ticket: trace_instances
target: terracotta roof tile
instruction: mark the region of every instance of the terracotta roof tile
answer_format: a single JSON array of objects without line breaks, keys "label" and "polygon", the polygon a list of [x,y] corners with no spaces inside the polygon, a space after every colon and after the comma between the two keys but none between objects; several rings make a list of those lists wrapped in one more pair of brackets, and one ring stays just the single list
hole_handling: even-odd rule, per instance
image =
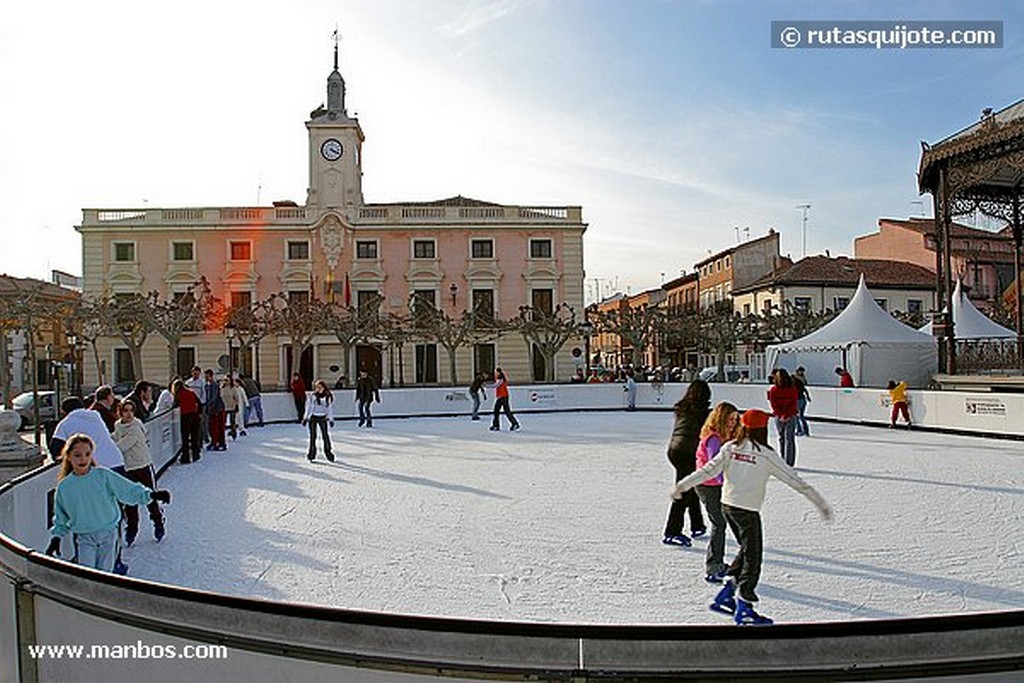
[{"label": "terracotta roof tile", "polygon": [[734,290],[734,293],[753,291],[768,286],[789,285],[834,285],[856,287],[862,273],[868,286],[901,289],[935,289],[935,274],[930,270],[912,263],[878,259],[853,259],[845,257],[830,258],[823,256],[811,256],[798,261],[788,268],[767,276],[741,289]]}]

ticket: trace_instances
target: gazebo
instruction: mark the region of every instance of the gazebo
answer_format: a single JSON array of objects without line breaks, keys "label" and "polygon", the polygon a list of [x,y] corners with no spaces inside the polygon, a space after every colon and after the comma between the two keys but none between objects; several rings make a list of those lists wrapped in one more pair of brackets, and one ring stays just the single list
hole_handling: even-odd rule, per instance
[{"label": "gazebo", "polygon": [[[977,212],[1004,222],[1011,227],[1014,243],[1016,362],[1018,370],[1024,370],[1024,318],[1021,305],[1022,287],[1021,268],[1022,234],[1021,202],[1024,179],[1024,99],[998,112],[985,109],[979,122],[933,145],[923,142],[918,174],[919,192],[932,194],[934,209],[938,308],[944,307],[946,312],[952,311],[954,291],[951,267],[951,218]],[[939,368],[952,376],[957,372],[957,333],[949,313],[936,313],[932,332],[939,338]]]}]

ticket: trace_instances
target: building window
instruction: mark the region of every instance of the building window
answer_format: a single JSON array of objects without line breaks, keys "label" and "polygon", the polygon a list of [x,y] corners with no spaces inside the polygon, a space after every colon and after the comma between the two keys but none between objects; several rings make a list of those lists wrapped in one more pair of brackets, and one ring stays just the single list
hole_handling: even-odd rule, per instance
[{"label": "building window", "polygon": [[473,351],[474,369],[474,374],[484,373],[489,376],[493,376],[494,369],[496,364],[496,348],[494,344],[491,343],[487,344],[476,344]]},{"label": "building window", "polygon": [[494,249],[493,248],[493,240],[487,239],[473,239],[471,242],[471,258],[478,259],[489,259],[493,258]]},{"label": "building window", "polygon": [[437,347],[436,344],[417,344],[415,347],[415,381],[419,384],[436,384],[438,380]]},{"label": "building window", "polygon": [[552,258],[552,239],[530,239],[530,258]]},{"label": "building window", "polygon": [[365,310],[372,306],[377,302],[381,300],[381,298],[378,292],[370,290],[361,290],[356,292],[356,298],[357,308],[361,310]]},{"label": "building window", "polygon": [[292,261],[309,261],[309,241],[287,241],[287,260]]},{"label": "building window", "polygon": [[887,303],[887,299],[875,299],[876,304],[884,311],[888,311]]},{"label": "building window", "polygon": [[300,290],[296,291],[288,291],[287,296],[289,306],[299,306],[308,304],[310,300],[310,294],[308,290]]},{"label": "building window", "polygon": [[811,307],[811,297],[794,297],[794,308],[796,311],[805,313],[810,311]]},{"label": "building window", "polygon": [[833,310],[837,312],[844,310],[848,306],[849,302],[849,297],[834,297],[834,305]]},{"label": "building window", "polygon": [[114,383],[121,383],[134,382],[136,378],[133,370],[131,354],[128,349],[118,348],[114,350]]},{"label": "building window", "polygon": [[916,315],[923,313],[923,301],[916,299],[908,299],[907,304],[907,313]]},{"label": "building window", "polygon": [[231,241],[229,244],[229,259],[232,261],[252,261],[252,244],[248,241]]},{"label": "building window", "polygon": [[751,313],[751,305],[748,303],[744,303],[743,306],[743,315],[748,317]]},{"label": "building window", "polygon": [[418,259],[434,259],[436,256],[436,248],[434,240],[413,240],[413,258]]},{"label": "building window", "polygon": [[725,257],[725,267],[727,270],[730,266],[730,257],[726,256],[728,257]]},{"label": "building window", "polygon": [[378,259],[378,245],[376,241],[356,241],[356,259]]},{"label": "building window", "polygon": [[175,261],[194,261],[194,242],[172,242],[172,259]]},{"label": "building window", "polygon": [[196,365],[196,357],[195,348],[191,347],[179,347],[177,352],[176,363],[176,373],[181,377],[189,377],[191,372],[191,368]]},{"label": "building window", "polygon": [[531,294],[531,302],[533,309],[551,315],[554,309],[553,300],[553,290],[549,289],[534,289]]},{"label": "building window", "polygon": [[230,294],[230,305],[232,309],[240,310],[244,309],[248,310],[251,306],[252,302],[252,293],[249,291],[232,291]]},{"label": "building window", "polygon": [[135,262],[135,242],[113,242],[113,253],[115,262]]},{"label": "building window", "polygon": [[494,291],[491,289],[472,289],[472,309],[477,315],[486,320],[493,320],[494,316]]},{"label": "building window", "polygon": [[423,324],[427,321],[427,317],[436,306],[435,290],[414,290],[411,297],[411,306],[414,324]]}]

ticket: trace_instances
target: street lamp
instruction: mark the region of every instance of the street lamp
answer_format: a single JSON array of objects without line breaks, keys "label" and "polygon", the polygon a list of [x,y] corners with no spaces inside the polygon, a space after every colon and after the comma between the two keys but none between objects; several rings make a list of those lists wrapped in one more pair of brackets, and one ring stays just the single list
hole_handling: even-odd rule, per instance
[{"label": "street lamp", "polygon": [[454,282],[450,284],[449,290],[451,295],[453,310],[456,305],[456,299],[458,291],[458,285]]},{"label": "street lamp", "polygon": [[588,320],[584,320],[584,322],[580,324],[579,329],[584,338],[585,346],[585,375],[588,379],[590,375],[591,354],[590,345],[590,339],[594,328],[592,323]]},{"label": "street lamp", "polygon": [[236,326],[232,323],[227,323],[224,327],[224,331],[227,339],[228,351],[228,361],[227,365],[228,369],[228,377],[232,378],[234,369],[233,362],[233,343],[236,333]]}]

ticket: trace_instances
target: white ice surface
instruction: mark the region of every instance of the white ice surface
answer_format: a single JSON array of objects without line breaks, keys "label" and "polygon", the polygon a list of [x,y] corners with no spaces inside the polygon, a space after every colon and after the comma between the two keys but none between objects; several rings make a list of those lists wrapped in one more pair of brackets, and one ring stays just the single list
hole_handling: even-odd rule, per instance
[{"label": "white ice surface", "polygon": [[[227,594],[376,611],[519,621],[633,624],[724,623],[706,608],[716,589],[703,581],[704,538],[688,550],[661,544],[673,474],[664,453],[673,418],[669,412],[521,414],[522,431],[489,433],[486,420],[439,418],[377,420],[371,431],[340,421],[332,432],[338,463],[306,461],[306,431],[297,424],[254,428],[222,453],[206,453],[198,464],[171,467],[160,482],[174,493],[173,505],[166,507],[168,536],[157,546],[144,512],[139,542],[125,552],[132,576]],[[833,524],[823,522],[809,501],[776,480],[770,482],[764,511],[765,556],[760,586],[761,611],[784,622],[841,621],[1024,608],[1024,442],[812,423],[813,436],[798,440],[798,472],[827,498],[837,513]],[[726,561],[737,548],[729,536]]]}]

